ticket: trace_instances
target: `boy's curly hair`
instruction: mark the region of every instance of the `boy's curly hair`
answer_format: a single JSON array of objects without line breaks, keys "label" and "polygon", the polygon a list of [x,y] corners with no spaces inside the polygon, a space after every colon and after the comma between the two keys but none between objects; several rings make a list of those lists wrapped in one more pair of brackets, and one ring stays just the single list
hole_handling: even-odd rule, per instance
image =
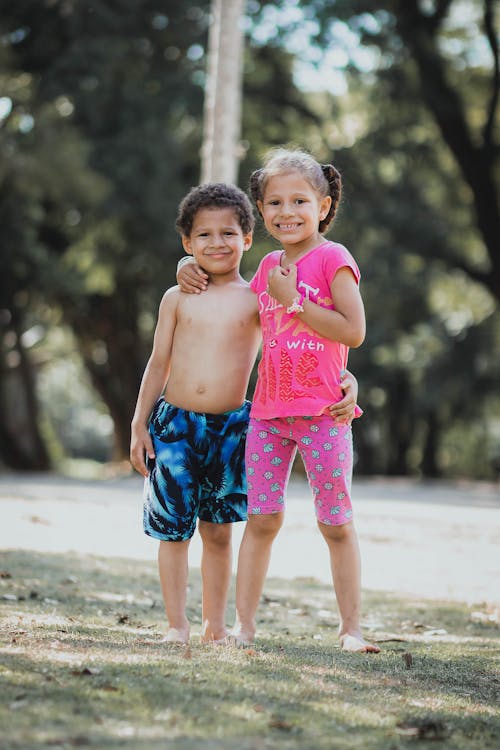
[{"label": "boy's curly hair", "polygon": [[229,208],[233,209],[242,231],[246,235],[254,229],[255,220],[252,205],[246,194],[236,186],[224,183],[208,183],[192,188],[180,203],[175,226],[178,232],[184,236],[190,236],[196,212],[204,208],[212,209]]}]

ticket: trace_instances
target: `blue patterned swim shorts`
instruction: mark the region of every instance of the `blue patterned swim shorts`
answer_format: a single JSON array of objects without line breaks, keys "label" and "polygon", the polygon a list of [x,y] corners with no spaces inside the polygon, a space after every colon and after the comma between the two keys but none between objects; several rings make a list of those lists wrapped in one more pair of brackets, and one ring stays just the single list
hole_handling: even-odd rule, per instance
[{"label": "blue patterned swim shorts", "polygon": [[161,540],[180,541],[190,539],[195,532],[197,519],[213,523],[228,523],[247,520],[247,492],[245,466],[245,443],[249,420],[250,402],[245,401],[239,409],[221,414],[207,414],[188,411],[172,405],[160,398],[153,410],[149,428],[157,458],[148,461],[149,474],[144,483],[144,530],[147,535]]}]

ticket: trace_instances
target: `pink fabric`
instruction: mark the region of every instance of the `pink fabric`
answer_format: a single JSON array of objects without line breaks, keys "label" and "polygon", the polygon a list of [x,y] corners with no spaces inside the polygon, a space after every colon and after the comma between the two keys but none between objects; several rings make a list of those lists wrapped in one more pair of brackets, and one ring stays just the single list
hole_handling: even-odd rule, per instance
[{"label": "pink fabric", "polygon": [[317,519],[326,525],[342,525],[352,520],[351,485],[353,457],[351,425],[336,425],[327,414],[315,417],[291,417],[266,420],[251,419],[247,436],[245,458],[247,478],[248,515],[282,513],[285,508],[285,493],[295,454],[298,448],[306,468],[309,484],[312,489]]},{"label": "pink fabric", "polygon": [[[258,370],[258,378],[251,411],[251,417],[266,419],[285,416],[318,415],[324,413],[328,406],[341,400],[343,395],[340,385],[340,371],[346,368],[348,359],[348,347],[338,342],[324,338],[297,317],[290,314],[266,292],[268,271],[280,263],[281,251],[274,251],[265,256],[250,284],[258,296],[260,318],[263,335],[263,351]],[[338,270],[344,266],[351,269],[358,284],[360,279],[358,266],[347,249],[340,244],[326,241],[297,260],[297,290],[315,303],[329,309],[335,309],[331,294],[330,286]],[[363,413],[357,406],[355,416]]]}]

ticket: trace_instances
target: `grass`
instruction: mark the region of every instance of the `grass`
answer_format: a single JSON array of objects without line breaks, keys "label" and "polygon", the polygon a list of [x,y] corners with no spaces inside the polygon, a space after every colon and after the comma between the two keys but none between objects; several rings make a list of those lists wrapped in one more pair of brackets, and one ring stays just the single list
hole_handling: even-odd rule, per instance
[{"label": "grass", "polygon": [[310,579],[268,580],[260,612],[259,640],[254,648],[209,647],[198,642],[200,582],[197,570],[191,573],[190,612],[194,633],[189,647],[167,647],[159,643],[165,624],[154,563],[14,551],[3,554],[0,562],[1,640],[0,671],[0,748],[4,750],[79,747],[142,750],[267,750],[296,748],[302,750],[372,750],[497,748],[500,742],[498,649],[499,615],[482,603],[472,608],[458,603],[409,600],[380,593],[364,594],[365,629],[383,648],[381,655],[351,655],[340,652],[335,635],[335,608],[330,588]]}]

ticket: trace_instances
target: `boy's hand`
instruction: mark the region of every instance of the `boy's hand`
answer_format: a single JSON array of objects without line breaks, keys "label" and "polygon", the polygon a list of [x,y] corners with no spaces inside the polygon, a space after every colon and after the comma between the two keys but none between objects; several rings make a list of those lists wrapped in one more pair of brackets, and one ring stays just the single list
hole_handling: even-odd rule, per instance
[{"label": "boy's hand", "polygon": [[355,410],[358,392],[358,383],[355,377],[348,371],[341,372],[341,387],[345,395],[343,399],[329,407],[330,416],[337,422],[350,425],[355,415]]},{"label": "boy's hand", "polygon": [[133,426],[132,427],[130,451],[130,460],[133,468],[145,477],[149,474],[145,459],[146,455],[151,459],[155,459],[155,454],[151,438],[149,431],[145,425]]},{"label": "boy's hand", "polygon": [[189,261],[186,259],[177,269],[176,278],[182,292],[194,294],[199,294],[207,289],[208,281],[208,276],[194,259]]}]

